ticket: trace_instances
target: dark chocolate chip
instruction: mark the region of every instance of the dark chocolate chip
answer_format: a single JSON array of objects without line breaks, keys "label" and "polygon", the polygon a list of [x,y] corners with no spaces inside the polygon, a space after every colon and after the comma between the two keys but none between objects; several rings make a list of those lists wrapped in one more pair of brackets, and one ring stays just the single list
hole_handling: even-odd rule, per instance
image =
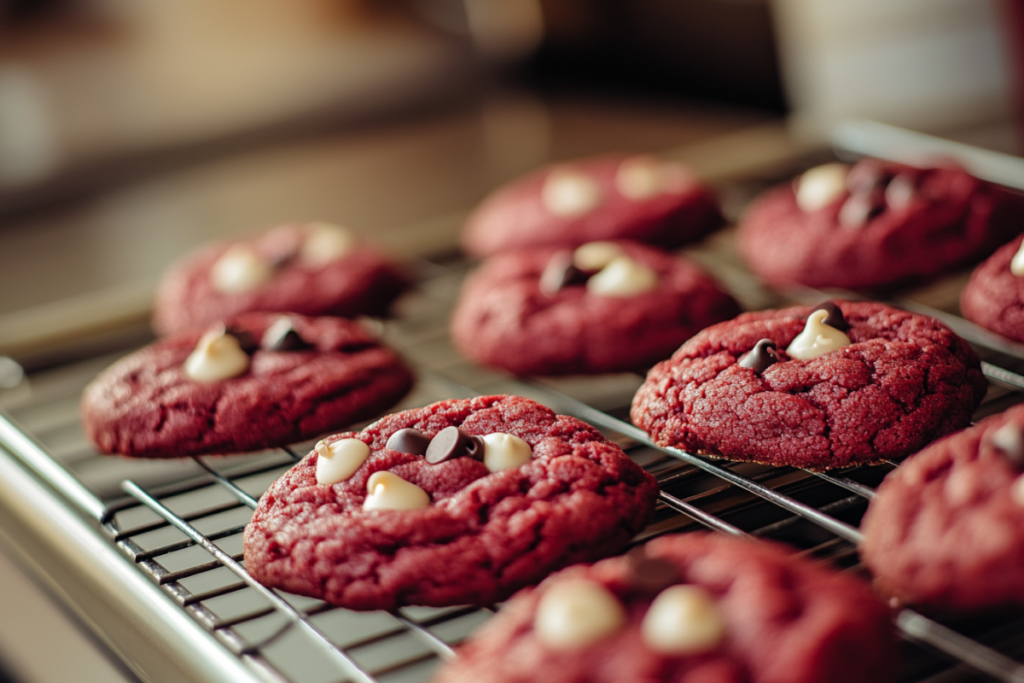
[{"label": "dark chocolate chip", "polygon": [[642,545],[627,553],[628,581],[630,592],[647,597],[653,597],[665,589],[682,581],[682,574],[675,565],[667,561],[646,556]]},{"label": "dark chocolate chip", "polygon": [[867,193],[854,193],[845,201],[840,209],[838,216],[839,223],[843,226],[849,228],[860,228],[864,226],[871,220],[882,213],[885,209],[884,194],[880,191],[874,191]]},{"label": "dark chocolate chip", "polygon": [[820,310],[825,310],[827,315],[823,322],[827,325],[833,328],[844,332],[850,330],[850,325],[846,320],[840,308],[833,301],[826,301],[816,307],[811,313]]},{"label": "dark chocolate chip", "polygon": [[483,459],[483,440],[479,437],[468,435],[459,428],[453,426],[442,429],[430,442],[425,453],[426,460],[432,464],[438,464],[454,458],[467,456],[478,459]]},{"label": "dark chocolate chip", "polygon": [[266,261],[272,268],[277,269],[282,268],[295,259],[298,254],[298,248],[293,248],[285,250],[277,250],[264,256]]},{"label": "dark chocolate chip", "polygon": [[387,441],[385,447],[390,450],[417,455],[425,455],[431,440],[425,433],[413,428],[403,428],[392,434]]},{"label": "dark chocolate chip", "polygon": [[741,367],[752,369],[755,373],[759,375],[772,365],[778,362],[777,345],[770,339],[765,338],[758,341],[752,350],[743,357],[738,363]]},{"label": "dark chocolate chip", "polygon": [[260,346],[264,349],[274,351],[295,351],[308,349],[313,346],[305,340],[294,329],[290,324],[286,326],[284,325],[274,324],[267,328],[261,340]]},{"label": "dark chocolate chip", "polygon": [[855,164],[848,172],[846,180],[847,189],[853,194],[865,195],[884,188],[893,177],[891,172],[878,162],[868,159]]},{"label": "dark chocolate chip", "polygon": [[916,182],[916,176],[909,173],[900,173],[887,185],[885,192],[885,201],[888,206],[895,210],[901,210],[907,208],[912,201],[917,191]]},{"label": "dark chocolate chip", "polygon": [[224,334],[234,337],[242,350],[248,355],[252,355],[259,347],[253,335],[249,332],[240,328],[232,327],[228,327],[224,330]]},{"label": "dark chocolate chip", "polygon": [[584,284],[590,278],[588,274],[573,264],[573,251],[559,251],[552,256],[541,276],[539,284],[541,292],[549,296],[569,286]]}]

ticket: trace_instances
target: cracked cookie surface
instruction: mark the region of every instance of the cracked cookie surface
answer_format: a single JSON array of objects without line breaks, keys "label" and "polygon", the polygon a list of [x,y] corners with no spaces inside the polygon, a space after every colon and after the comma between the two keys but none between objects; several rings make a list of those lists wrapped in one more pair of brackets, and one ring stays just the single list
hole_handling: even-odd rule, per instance
[{"label": "cracked cookie surface", "polygon": [[[1021,435],[1024,430],[1024,406],[1017,406],[930,446],[908,460],[884,479],[870,505],[862,523],[863,539],[860,550],[881,591],[905,602],[948,611],[967,611],[1010,604],[1024,604],[1024,483],[1021,479]],[[1006,426],[1017,433],[1015,462],[998,445],[993,435]]]},{"label": "cracked cookie surface", "polygon": [[[289,314],[294,329],[313,348],[294,351],[255,350],[248,370],[239,376],[216,382],[198,382],[188,377],[183,366],[203,334],[203,330],[184,333],[154,343],[122,359],[103,371],[84,391],[80,409],[87,434],[101,452],[153,458],[245,452],[305,440],[379,414],[399,400],[412,387],[413,375],[397,356],[358,323],[340,318],[309,318]],[[258,340],[281,314],[247,313],[226,320],[228,327],[248,333]]]},{"label": "cracked cookie surface", "polygon": [[[491,604],[569,564],[597,559],[620,550],[650,520],[658,490],[654,479],[591,426],[574,418],[559,415],[528,399],[508,395],[442,402],[385,417],[362,431],[327,438],[328,442],[351,437],[369,445],[370,456],[348,480],[331,485],[317,484],[317,452],[312,452],[280,478],[264,494],[244,535],[246,570],[264,584],[354,609],[387,609],[403,605]],[[500,432],[516,435],[532,447],[533,459],[519,467],[491,473],[480,460],[460,456],[433,466],[423,456],[389,450],[385,446],[390,436],[402,428],[417,428],[431,437],[453,425],[474,436]],[[363,511],[369,476],[386,469],[425,490],[432,501],[425,509]]]},{"label": "cracked cookie surface", "polygon": [[[978,357],[965,342],[938,321],[874,303],[838,301],[850,328],[847,333],[852,344],[809,360],[791,360],[783,351],[804,328],[810,306],[743,314],[733,320],[710,327],[683,345],[670,359],[655,366],[635,396],[630,414],[635,424],[647,431],[658,444],[731,459],[822,470],[903,457],[939,437],[966,426],[987,388]],[[778,345],[780,361],[759,374],[736,363],[765,337]]]},{"label": "cracked cookie surface", "polygon": [[1024,278],[1011,272],[1011,263],[1024,242],[1024,236],[1020,236],[999,249],[988,259],[977,267],[961,293],[960,304],[961,312],[966,318],[985,328],[1018,342],[1024,342]]},{"label": "cracked cookie surface", "polygon": [[619,241],[613,243],[627,256],[657,273],[657,285],[649,291],[629,296],[602,296],[589,291],[586,285],[568,286],[554,293],[544,293],[541,283],[547,265],[562,251],[556,247],[522,249],[492,257],[467,279],[452,317],[451,338],[463,354],[483,364],[506,369],[517,374],[557,375],[645,370],[659,360],[665,359],[683,342],[704,327],[737,315],[740,306],[708,275],[690,261],[638,243]]},{"label": "cracked cookie surface", "polygon": [[[858,225],[843,224],[843,210],[853,197],[847,188],[825,205],[809,212],[801,209],[792,183],[770,190],[750,207],[740,225],[736,239],[742,256],[752,271],[775,287],[799,283],[810,287],[866,290],[929,279],[960,265],[980,260],[1018,233],[1024,206],[1019,197],[1003,189],[978,180],[959,167],[920,168],[866,158],[851,168],[851,174],[874,175],[878,183],[870,195],[877,203],[867,206]],[[885,182],[902,177],[911,188],[894,204],[891,193],[886,195]]]},{"label": "cracked cookie surface", "polygon": [[[886,608],[873,596],[867,586],[848,575],[829,570],[793,555],[783,546],[701,533],[660,537],[643,545],[645,557],[674,566],[678,572],[676,583],[699,587],[710,595],[724,624],[724,636],[717,646],[699,653],[665,654],[650,648],[642,626],[651,609],[653,595],[638,593],[631,573],[629,556],[607,559],[592,566],[568,568],[536,587],[522,591],[458,650],[459,657],[439,672],[432,683],[608,683],[626,681],[693,683],[853,683],[894,680],[899,670],[895,636]],[[603,587],[622,604],[626,616],[619,630],[593,643],[563,650],[549,646],[535,627],[539,603],[566,584],[583,581]],[[684,621],[688,615],[681,613],[676,621]]]}]

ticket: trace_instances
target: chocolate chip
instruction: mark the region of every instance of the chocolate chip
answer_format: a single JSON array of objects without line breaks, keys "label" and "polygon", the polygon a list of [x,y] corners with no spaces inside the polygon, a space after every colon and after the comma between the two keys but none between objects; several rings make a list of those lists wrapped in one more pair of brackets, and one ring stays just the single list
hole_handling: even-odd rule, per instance
[{"label": "chocolate chip", "polygon": [[881,191],[874,191],[867,193],[853,193],[843,204],[838,215],[839,224],[848,228],[859,228],[865,226],[869,221],[883,212],[885,208],[884,195]]},{"label": "chocolate chip", "polygon": [[888,206],[895,210],[901,210],[908,207],[916,194],[916,176],[909,173],[900,173],[887,185],[885,192],[885,201]]},{"label": "chocolate chip", "polygon": [[454,458],[467,456],[478,459],[483,459],[483,440],[479,437],[467,435],[459,428],[453,426],[442,429],[430,442],[425,453],[426,460],[432,464],[438,464]]},{"label": "chocolate chip", "polygon": [[844,332],[849,330],[850,326],[838,305],[831,301],[826,301],[819,305],[811,311],[812,313],[819,310],[825,310],[827,315],[823,323],[833,328]]},{"label": "chocolate chip", "polygon": [[758,341],[752,350],[743,357],[738,363],[741,367],[752,369],[755,373],[759,375],[772,365],[778,362],[777,345],[770,339],[765,338]]},{"label": "chocolate chip", "polygon": [[242,351],[251,356],[259,347],[253,335],[247,331],[233,326],[225,328],[224,334],[234,337]]},{"label": "chocolate chip", "polygon": [[683,577],[678,568],[670,562],[656,558],[648,557],[641,546],[627,553],[628,575],[627,579],[631,592],[644,596],[654,596],[670,586],[680,583]]},{"label": "chocolate chip", "polygon": [[431,440],[427,435],[419,430],[412,428],[403,428],[392,434],[387,441],[385,447],[390,450],[417,455],[423,455],[426,453]]},{"label": "chocolate chip", "polygon": [[541,292],[549,296],[569,286],[583,284],[588,280],[588,274],[573,264],[573,251],[559,251],[552,256],[541,276],[539,284]]},{"label": "chocolate chip", "polygon": [[1019,425],[1008,423],[997,429],[987,432],[985,438],[992,447],[1009,462],[1012,467],[1018,471],[1024,471],[1024,432]]},{"label": "chocolate chip", "polygon": [[308,349],[313,346],[302,338],[289,322],[281,323],[280,321],[267,328],[261,340],[260,346],[265,350],[278,351],[294,351]]},{"label": "chocolate chip", "polygon": [[865,159],[854,165],[847,174],[846,182],[847,188],[852,194],[866,195],[883,188],[892,178],[892,173],[879,162],[869,159]]}]

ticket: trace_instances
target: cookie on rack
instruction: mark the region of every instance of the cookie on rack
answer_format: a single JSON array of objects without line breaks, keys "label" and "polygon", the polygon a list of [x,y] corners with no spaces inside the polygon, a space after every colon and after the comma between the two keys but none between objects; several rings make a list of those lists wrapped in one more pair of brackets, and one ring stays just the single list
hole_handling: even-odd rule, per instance
[{"label": "cookie on rack", "polygon": [[863,559],[874,574],[880,591],[906,602],[944,611],[971,611],[1024,603],[1024,406],[1018,406],[937,442],[910,458],[886,477],[872,500],[862,524],[863,540],[860,548]]},{"label": "cookie on rack", "polygon": [[692,262],[649,246],[627,241],[590,242],[573,250],[559,247],[525,248],[491,257],[466,280],[452,318],[451,331],[453,341],[463,354],[482,364],[505,369],[523,375],[587,374],[645,369],[657,361],[668,357],[681,343],[706,326],[730,318],[740,312],[738,303]]},{"label": "cookie on rack", "polygon": [[310,316],[326,315],[348,317],[385,314],[393,300],[408,287],[410,279],[400,266],[346,228],[321,222],[279,226],[253,238],[213,244],[190,253],[169,268],[158,285],[153,312],[153,327],[158,334],[166,335],[202,327],[240,312],[290,312]]},{"label": "cookie on rack", "polygon": [[462,246],[471,255],[484,256],[515,248],[540,245],[575,246],[597,240],[630,239],[667,247],[676,246],[699,239],[723,224],[723,218],[714,194],[685,166],[645,156],[630,156],[618,154],[591,158],[547,167],[500,188],[484,200],[468,219],[462,235]]},{"label": "cookie on rack", "polygon": [[1024,342],[1024,235],[1021,235],[998,250],[975,269],[967,285],[961,293],[960,308],[964,317],[981,326],[1016,342]]},{"label": "cookie on rack", "polygon": [[586,566],[571,567],[514,597],[497,616],[459,648],[457,657],[439,672],[432,683],[595,683],[627,681],[664,682],[854,683],[895,680],[899,670],[894,630],[887,610],[859,580],[794,556],[780,545],[701,533],[660,537],[625,555]]},{"label": "cookie on rack", "polygon": [[671,359],[654,366],[633,400],[631,418],[660,445],[728,459],[823,470],[905,457],[937,438],[968,425],[987,388],[978,357],[966,343],[938,321],[874,302],[830,301],[816,309],[800,307],[743,314],[733,320],[706,329],[682,346]]},{"label": "cookie on rack", "polygon": [[181,333],[156,342],[116,362],[97,377],[84,391],[80,409],[86,432],[100,452],[152,458],[246,452],[306,440],[377,415],[400,400],[412,386],[414,376],[395,353],[383,345],[359,323],[340,318],[258,313],[238,314],[205,330]]},{"label": "cookie on rack", "polygon": [[866,158],[852,166],[833,163],[811,169],[791,183],[771,190],[751,207],[740,224],[738,242],[742,256],[753,272],[773,286],[800,284],[813,287],[866,290],[927,279],[982,258],[1020,232],[1024,204],[1017,195],[977,179],[955,165],[921,168]]},{"label": "cookie on rack", "polygon": [[575,418],[559,415],[528,399],[511,396],[492,396],[463,400],[449,400],[385,417],[362,431],[330,436],[270,487],[262,497],[244,536],[246,569],[261,583],[357,610],[388,609],[403,605],[489,605],[567,565],[601,558],[621,550],[651,519],[658,491],[656,480],[595,429]]}]

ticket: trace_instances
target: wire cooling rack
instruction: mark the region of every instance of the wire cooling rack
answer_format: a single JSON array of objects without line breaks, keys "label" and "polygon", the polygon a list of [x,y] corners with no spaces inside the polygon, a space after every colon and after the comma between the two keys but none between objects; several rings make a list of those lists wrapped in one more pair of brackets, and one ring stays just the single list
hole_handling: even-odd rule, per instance
[{"label": "wire cooling rack", "polygon": [[[247,456],[193,458],[179,462],[143,462],[97,455],[83,435],[76,410],[81,387],[112,358],[102,358],[33,377],[30,393],[6,398],[6,419],[0,426],[0,442],[65,497],[152,583],[258,680],[278,682],[427,681],[440,662],[454,656],[453,647],[492,615],[492,608],[403,608],[392,612],[358,613],[260,586],[249,577],[242,563],[241,535],[261,492],[310,449],[310,442]],[[422,369],[418,387],[400,408],[479,393],[513,393],[530,397],[595,425],[658,478],[662,489],[655,519],[636,542],[666,533],[702,528],[787,542],[801,553],[851,572],[862,572],[856,550],[859,520],[877,484],[896,464],[856,468],[827,474],[705,459],[679,451],[654,447],[643,432],[624,421],[631,397],[642,378],[633,375],[555,380],[520,380],[473,366],[460,359],[448,342],[445,321],[465,267],[456,263],[452,268],[428,264],[420,290],[396,320],[383,325],[384,336]],[[904,681],[968,681],[982,674],[1001,681],[1024,681],[1024,668],[1014,660],[1024,652],[1024,611],[942,624],[905,609],[895,616],[905,639]],[[980,413],[993,412],[1021,399],[1024,378],[1002,365],[986,361],[985,372],[995,382]],[[986,353],[1003,361],[1017,361],[1003,349]]]},{"label": "wire cooling rack", "polygon": [[[249,577],[242,562],[242,532],[261,493],[310,449],[312,441],[244,456],[200,457],[175,461],[141,461],[98,455],[86,440],[77,415],[82,387],[117,356],[105,356],[31,376],[28,384],[0,394],[0,520],[6,512],[29,529],[20,538],[52,563],[37,567],[132,668],[148,681],[247,680],[273,683],[426,682],[441,662],[455,656],[453,647],[494,614],[494,608],[405,608],[391,612],[358,613],[260,586]],[[421,264],[420,290],[404,300],[395,319],[379,325],[383,336],[418,368],[421,380],[397,410],[478,394],[504,393],[524,395],[596,426],[659,479],[660,499],[653,522],[634,541],[639,543],[661,534],[701,529],[786,542],[804,555],[869,579],[857,557],[858,525],[876,486],[896,463],[824,473],[713,460],[652,445],[645,434],[627,422],[629,403],[642,378],[633,374],[548,380],[514,378],[466,363],[449,344],[446,320],[468,264],[456,258]],[[905,608],[894,615],[904,639],[902,680],[942,683],[980,679],[1024,683],[1024,609],[939,623]],[[962,273],[894,303],[940,317],[981,352],[991,387],[977,419],[1024,400],[1024,348],[984,332],[956,315],[955,295],[965,279]],[[780,295],[760,288],[736,259],[728,230],[687,252],[716,274],[748,309],[822,301],[828,294],[800,289]],[[762,187],[799,169],[780,169],[727,191],[736,207]],[[99,573],[114,579],[78,583],[75,577]],[[65,530],[47,545],[48,528]],[[9,501],[23,492],[22,509]]]}]

